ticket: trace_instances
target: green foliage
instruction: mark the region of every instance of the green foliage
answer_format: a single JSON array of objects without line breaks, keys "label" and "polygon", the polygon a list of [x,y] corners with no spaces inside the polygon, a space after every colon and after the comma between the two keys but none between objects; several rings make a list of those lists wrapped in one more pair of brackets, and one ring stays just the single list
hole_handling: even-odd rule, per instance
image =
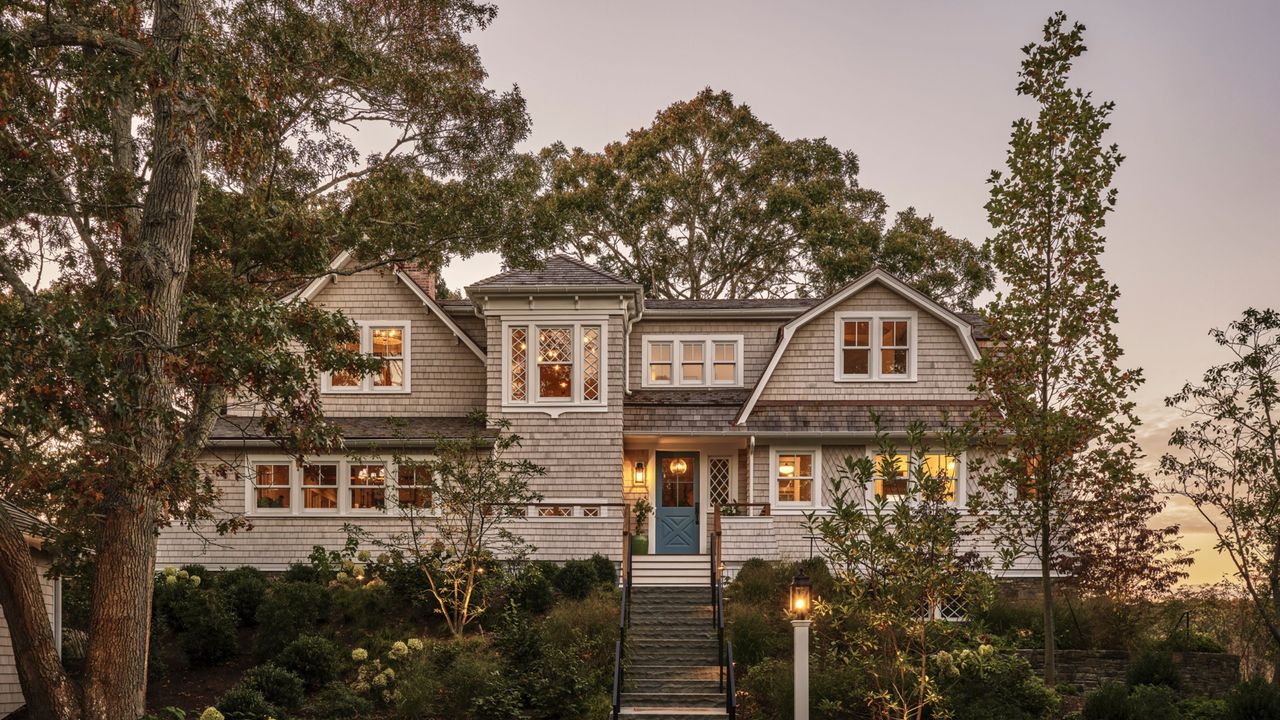
[{"label": "green foliage", "polygon": [[727,611],[728,617],[727,627],[728,636],[733,644],[735,661],[743,667],[752,667],[768,658],[786,656],[790,650],[790,626],[777,609],[770,610],[768,606],[744,605],[733,604]]},{"label": "green foliage", "polygon": [[1179,696],[1175,689],[1161,685],[1137,685],[1132,687],[1127,701],[1128,711],[1129,720],[1182,720],[1179,704]]},{"label": "green foliage", "polygon": [[1058,698],[1033,672],[1026,660],[1014,654],[995,651],[991,646],[982,646],[976,651],[965,649],[956,654],[940,653],[932,659],[946,678],[942,683],[943,704],[952,714],[953,720],[985,720],[990,717],[1005,720],[1048,720],[1058,708]]},{"label": "green foliage", "polygon": [[291,711],[301,706],[305,693],[305,686],[301,677],[296,673],[271,663],[267,663],[247,670],[241,678],[240,686],[260,692],[267,702],[283,710]]},{"label": "green foliage", "polygon": [[1170,653],[1158,650],[1146,650],[1137,655],[1132,661],[1127,674],[1127,681],[1130,686],[1163,686],[1176,691],[1181,688],[1181,675],[1178,667]]},{"label": "green foliage", "polygon": [[647,533],[648,523],[648,519],[654,509],[652,503],[648,500],[647,496],[642,496],[634,503],[633,508],[634,527],[637,535],[643,535]]},{"label": "green foliage", "polygon": [[272,583],[256,615],[259,627],[256,637],[257,652],[264,657],[269,657],[277,653],[301,634],[311,631],[328,618],[331,608],[331,596],[325,587],[307,582],[282,582]]},{"label": "green foliage", "polygon": [[294,562],[289,565],[285,571],[280,575],[280,580],[284,582],[309,582],[316,583],[327,582],[327,580],[321,578],[318,570],[309,562]]},{"label": "green foliage", "polygon": [[594,566],[588,561],[582,560],[568,560],[564,564],[557,576],[555,582],[556,589],[565,596],[574,599],[583,599],[599,586],[600,582]]},{"label": "green foliage", "polygon": [[171,632],[189,663],[195,666],[210,666],[223,662],[237,652],[236,624],[234,615],[228,610],[221,597],[202,584],[202,576],[193,574],[187,569],[178,570],[167,568],[157,575],[153,603],[153,612],[157,623]]},{"label": "green foliage", "polygon": [[1178,704],[1178,710],[1184,720],[1228,720],[1228,708],[1226,700],[1222,698],[1194,697],[1181,700]]},{"label": "green foliage", "polygon": [[342,683],[334,683],[325,687],[310,698],[306,704],[306,716],[315,720],[347,720],[368,717],[373,711],[373,703],[355,692]]},{"label": "green foliage", "polygon": [[298,675],[308,688],[314,689],[324,686],[336,679],[341,669],[340,651],[332,641],[318,635],[302,635],[290,642],[275,658],[275,664]]},{"label": "green foliage", "polygon": [[1126,685],[1119,683],[1108,683],[1086,696],[1082,711],[1082,720],[1130,720],[1128,702],[1129,690]]},{"label": "green foliage", "polygon": [[333,619],[347,629],[370,631],[385,626],[387,617],[392,615],[396,604],[396,599],[388,585],[379,583],[368,583],[349,587],[341,586],[330,589]]},{"label": "green foliage", "polygon": [[781,565],[758,558],[751,558],[744,563],[726,589],[726,594],[733,602],[767,606],[771,605],[785,606],[787,589],[791,580]]},{"label": "green foliage", "polygon": [[1280,720],[1280,687],[1260,677],[1254,677],[1238,685],[1226,698],[1228,720]]},{"label": "green foliage", "polygon": [[215,576],[213,585],[216,591],[223,597],[226,604],[235,614],[241,627],[248,626],[256,622],[257,611],[265,596],[268,582],[264,574],[257,568],[246,566],[221,573]]},{"label": "green foliage", "polygon": [[978,294],[993,285],[987,255],[964,240],[952,237],[912,207],[899,214],[893,227],[885,232],[887,203],[879,193],[859,185],[857,155],[833,147],[823,139],[787,140],[730,94],[706,88],[689,100],[675,103],[659,112],[651,125],[630,132],[599,154],[555,144],[540,153],[550,186],[541,203],[560,245],[644,286],[655,297],[766,297],[791,294],[822,295],[878,265],[899,275],[925,293],[955,307],[967,307]]},{"label": "green foliage", "polygon": [[618,586],[618,572],[617,567],[613,561],[597,553],[592,555],[588,560],[592,567],[600,584],[610,587]]},{"label": "green foliage", "polygon": [[261,692],[241,685],[237,685],[226,692],[217,700],[216,707],[222,713],[226,720],[264,720],[281,717],[280,710],[267,701]]},{"label": "green foliage", "polygon": [[525,613],[510,611],[504,615],[501,629],[494,635],[494,647],[500,654],[520,694],[520,702],[530,720],[592,719],[602,697],[607,707],[611,680],[613,643],[617,619],[615,598],[599,594],[582,601],[565,601],[541,622],[534,621]]},{"label": "green foliage", "polygon": [[1226,647],[1215,638],[1205,633],[1181,629],[1170,634],[1158,644],[1160,649],[1171,652],[1227,653]]},{"label": "green foliage", "polygon": [[552,584],[545,575],[541,565],[531,564],[514,577],[508,589],[509,598],[517,607],[525,612],[537,615],[545,612],[551,608],[555,601]]},{"label": "green foliage", "polygon": [[[871,715],[865,699],[869,693],[864,677],[856,669],[833,658],[815,657],[810,667],[810,691],[811,719],[816,720],[867,720]],[[746,720],[772,720],[791,717],[794,704],[794,692],[792,668],[789,658],[770,658],[750,668],[738,685],[743,695],[740,716]]]},{"label": "green foliage", "polygon": [[419,660],[403,668],[398,677],[400,695],[396,707],[397,716],[408,720],[487,720],[491,718],[512,718],[521,716],[520,693],[508,674],[501,658],[483,639],[465,639],[431,644]]}]

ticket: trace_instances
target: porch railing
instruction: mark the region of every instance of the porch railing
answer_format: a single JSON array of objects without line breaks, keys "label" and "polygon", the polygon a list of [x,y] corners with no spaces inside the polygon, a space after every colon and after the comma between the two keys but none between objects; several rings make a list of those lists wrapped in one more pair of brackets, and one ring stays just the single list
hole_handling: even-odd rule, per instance
[{"label": "porch railing", "polygon": [[730,720],[736,720],[736,685],[734,675],[732,643],[725,639],[725,625],[723,571],[721,563],[720,546],[721,533],[719,507],[717,507],[709,544],[710,568],[710,583],[713,614],[713,625],[717,634],[718,656],[718,672],[719,690],[725,693],[725,709]]}]

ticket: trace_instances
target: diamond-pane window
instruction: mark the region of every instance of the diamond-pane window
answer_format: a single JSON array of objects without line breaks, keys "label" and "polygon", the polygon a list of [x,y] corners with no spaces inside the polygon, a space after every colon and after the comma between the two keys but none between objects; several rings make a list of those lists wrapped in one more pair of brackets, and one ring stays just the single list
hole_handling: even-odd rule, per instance
[{"label": "diamond-pane window", "polygon": [[722,505],[730,502],[731,472],[731,462],[729,457],[713,457],[709,459],[708,470],[710,483],[709,488],[710,498],[713,505]]},{"label": "diamond-pane window", "polygon": [[598,401],[600,397],[601,371],[600,364],[600,328],[596,326],[587,326],[582,329],[583,339],[583,399],[587,401]]},{"label": "diamond-pane window", "polygon": [[527,371],[528,349],[528,333],[525,327],[511,327],[510,332],[510,391],[512,400],[522,402],[527,399]]}]

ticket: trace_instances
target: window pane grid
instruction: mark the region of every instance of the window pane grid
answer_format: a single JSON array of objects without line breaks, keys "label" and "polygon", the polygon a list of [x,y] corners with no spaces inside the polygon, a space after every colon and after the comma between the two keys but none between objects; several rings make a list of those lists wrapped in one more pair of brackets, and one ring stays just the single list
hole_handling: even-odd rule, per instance
[{"label": "window pane grid", "polygon": [[539,376],[538,395],[539,399],[558,399],[571,400],[573,396],[573,329],[568,327],[538,328],[538,372]]},{"label": "window pane grid", "polygon": [[290,505],[290,476],[291,466],[283,464],[264,464],[255,466],[254,489],[256,507],[260,509],[288,509]]},{"label": "window pane grid", "polygon": [[903,456],[892,456],[892,476],[885,478],[884,473],[886,463],[890,461],[885,455],[876,454],[874,461],[875,483],[875,492],[878,497],[906,497],[908,490],[909,480],[907,472],[907,458]]},{"label": "window pane grid", "polygon": [[310,509],[336,510],[338,506],[338,469],[336,464],[310,464],[303,467],[302,486],[304,503],[303,508]]},{"label": "window pane grid", "polygon": [[396,496],[398,505],[406,507],[430,508],[432,504],[432,474],[428,466],[422,465],[404,465],[399,467],[397,475],[398,483]]},{"label": "window pane grid", "polygon": [[350,506],[352,510],[381,509],[385,506],[385,467],[381,465],[353,465],[349,469],[349,482]]},{"label": "window pane grid", "polygon": [[737,342],[715,342],[714,347],[714,355],[713,380],[717,383],[734,383],[737,379]]},{"label": "window pane grid", "polygon": [[881,322],[881,366],[880,371],[882,375],[904,375],[908,374],[909,350],[908,320],[887,320]]},{"label": "window pane grid", "polygon": [[511,327],[510,332],[510,350],[511,354],[510,371],[510,391],[512,400],[522,402],[527,399],[527,369],[528,350],[527,343],[528,337],[526,327]]},{"label": "window pane grid", "polygon": [[842,371],[844,375],[863,376],[869,375],[870,369],[870,320],[865,320],[844,321],[842,331],[842,356],[843,366]]},{"label": "window pane grid", "polygon": [[600,399],[601,370],[600,365],[600,328],[596,326],[585,326],[583,330],[583,399],[587,401],[595,401]]},{"label": "window pane grid", "polygon": [[651,383],[658,384],[670,384],[672,379],[672,342],[656,342],[649,345],[649,378]]},{"label": "window pane grid", "polygon": [[809,453],[791,453],[779,455],[777,468],[778,482],[778,499],[782,502],[811,502],[813,487],[813,455]]},{"label": "window pane grid", "polygon": [[682,361],[681,368],[681,382],[691,384],[702,384],[704,380],[704,372],[705,364],[704,351],[705,347],[702,342],[681,342]]},{"label": "window pane grid", "polygon": [[709,490],[711,502],[717,505],[722,505],[730,502],[731,465],[730,459],[725,457],[713,457],[708,460]]}]

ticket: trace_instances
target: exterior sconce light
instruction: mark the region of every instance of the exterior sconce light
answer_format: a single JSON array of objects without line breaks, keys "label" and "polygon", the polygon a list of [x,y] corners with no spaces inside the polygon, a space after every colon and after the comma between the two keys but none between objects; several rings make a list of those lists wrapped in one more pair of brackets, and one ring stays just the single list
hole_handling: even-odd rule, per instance
[{"label": "exterior sconce light", "polygon": [[646,475],[646,467],[644,462],[635,462],[634,467],[632,481],[633,486],[640,487],[646,486],[647,482]]},{"label": "exterior sconce light", "polygon": [[794,720],[809,720],[809,635],[811,600],[811,582],[802,569],[791,584],[789,609],[792,615],[793,636],[794,702]]},{"label": "exterior sconce light", "polygon": [[811,609],[811,582],[803,570],[794,578],[790,588],[790,611],[793,618],[797,620],[807,620]]}]

